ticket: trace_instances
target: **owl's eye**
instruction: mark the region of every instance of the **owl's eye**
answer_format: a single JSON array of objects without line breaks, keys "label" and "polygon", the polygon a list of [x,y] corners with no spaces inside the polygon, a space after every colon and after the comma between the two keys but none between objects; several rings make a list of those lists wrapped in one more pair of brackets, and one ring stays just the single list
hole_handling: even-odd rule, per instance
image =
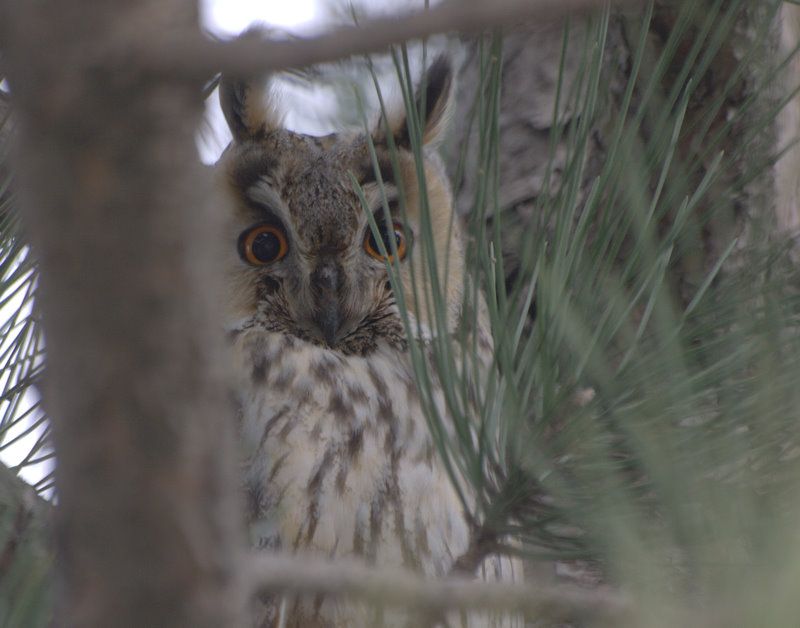
[{"label": "owl's eye", "polygon": [[238,243],[239,253],[243,260],[254,266],[263,266],[277,261],[283,258],[288,252],[288,243],[284,232],[280,227],[270,224],[259,224],[245,231],[240,235]]},{"label": "owl's eye", "polygon": [[395,221],[389,225],[385,223],[378,223],[378,232],[389,257],[384,257],[381,253],[381,248],[375,237],[371,229],[368,228],[364,240],[364,250],[372,257],[381,261],[385,259],[391,263],[393,260],[391,238],[394,238],[398,256],[400,260],[404,259],[407,251],[407,239],[402,224],[399,222]]}]

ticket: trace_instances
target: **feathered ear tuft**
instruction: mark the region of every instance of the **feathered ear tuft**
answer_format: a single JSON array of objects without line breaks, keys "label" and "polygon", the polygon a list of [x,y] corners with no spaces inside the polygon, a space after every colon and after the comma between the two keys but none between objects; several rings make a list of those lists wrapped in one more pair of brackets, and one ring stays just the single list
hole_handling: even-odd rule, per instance
[{"label": "feathered ear tuft", "polygon": [[442,139],[453,109],[453,73],[450,59],[443,55],[436,59],[429,69],[423,80],[424,90],[421,85],[416,96],[418,111],[423,111],[422,99],[424,95],[425,123],[423,133],[423,144],[438,143]]},{"label": "feathered ear tuft", "polygon": [[240,142],[250,139],[256,139],[281,126],[281,119],[266,95],[266,80],[252,82],[234,78],[223,75],[220,80],[219,89],[220,104],[227,123],[236,142]]},{"label": "feathered ear tuft", "polygon": [[[441,141],[453,108],[453,74],[451,62],[448,56],[440,55],[433,63],[425,74],[415,93],[415,102],[418,115],[423,122],[422,137],[424,145],[436,145]],[[410,148],[411,144],[409,127],[407,121],[407,116],[405,112],[399,115],[389,115],[389,128],[396,143],[399,147]],[[378,129],[374,135],[376,143],[384,140],[383,127],[380,123]]]}]

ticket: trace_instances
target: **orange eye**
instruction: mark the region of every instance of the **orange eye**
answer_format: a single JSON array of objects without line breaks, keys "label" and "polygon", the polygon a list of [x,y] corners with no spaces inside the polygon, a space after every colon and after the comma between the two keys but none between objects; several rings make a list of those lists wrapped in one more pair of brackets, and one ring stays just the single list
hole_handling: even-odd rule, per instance
[{"label": "orange eye", "polygon": [[277,261],[285,257],[288,251],[288,243],[284,231],[279,227],[272,224],[259,224],[245,231],[240,235],[238,243],[239,254],[243,260],[254,266],[263,266]]},{"label": "orange eye", "polygon": [[368,228],[364,240],[364,250],[372,257],[381,261],[385,260],[392,262],[393,260],[391,238],[394,238],[398,256],[400,260],[404,259],[407,251],[407,239],[402,224],[396,221],[391,224],[391,229],[384,223],[378,223],[378,232],[387,253],[388,257],[384,257],[381,253],[381,248],[374,235],[372,229]]}]

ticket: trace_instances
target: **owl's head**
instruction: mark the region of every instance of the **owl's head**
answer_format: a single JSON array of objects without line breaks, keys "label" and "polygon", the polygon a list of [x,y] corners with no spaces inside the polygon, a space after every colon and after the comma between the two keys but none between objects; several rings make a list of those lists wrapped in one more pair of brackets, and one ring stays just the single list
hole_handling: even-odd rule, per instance
[{"label": "owl's head", "polygon": [[[414,323],[429,331],[432,319],[424,292],[432,286],[428,256],[434,252],[449,328],[456,326],[463,293],[463,245],[460,231],[454,221],[451,190],[435,147],[440,140],[451,107],[452,75],[449,61],[442,56],[426,72],[414,98],[425,125],[422,131],[424,183],[419,183],[408,120],[404,110],[376,122],[370,134],[377,159],[375,169],[367,134],[344,133],[315,137],[286,130],[261,86],[222,78],[219,98],[234,140],[217,163],[233,202],[226,243],[230,257],[230,317],[253,327],[289,335],[348,354],[366,355],[383,343],[402,348],[406,339],[402,320],[388,275],[384,253],[399,267],[404,300]],[[427,196],[434,246],[421,246],[422,194]],[[368,211],[378,225],[379,239],[371,229]],[[385,217],[384,199],[388,201],[390,217]],[[405,213],[401,211],[400,198],[405,198]]]}]

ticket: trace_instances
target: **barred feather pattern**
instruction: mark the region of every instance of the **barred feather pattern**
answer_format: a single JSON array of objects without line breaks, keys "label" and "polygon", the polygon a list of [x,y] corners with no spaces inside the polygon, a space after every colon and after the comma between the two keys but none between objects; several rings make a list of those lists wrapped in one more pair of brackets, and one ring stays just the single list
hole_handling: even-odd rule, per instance
[{"label": "barred feather pattern", "polygon": [[[243,378],[241,427],[245,446],[245,481],[255,546],[262,548],[362,560],[369,564],[407,568],[428,577],[444,577],[469,546],[469,528],[462,504],[431,439],[408,353],[383,342],[369,356],[347,355],[287,335],[253,329],[240,332],[234,346]],[[267,600],[259,619],[261,626],[337,627],[426,625],[426,620],[412,612],[382,611],[352,602],[330,599]],[[479,567],[478,576],[488,580],[515,580],[521,575],[519,565],[510,559],[492,556]],[[515,618],[477,615],[436,618],[435,625],[471,626],[517,626]],[[445,412],[442,391],[436,391],[434,402]]]}]

